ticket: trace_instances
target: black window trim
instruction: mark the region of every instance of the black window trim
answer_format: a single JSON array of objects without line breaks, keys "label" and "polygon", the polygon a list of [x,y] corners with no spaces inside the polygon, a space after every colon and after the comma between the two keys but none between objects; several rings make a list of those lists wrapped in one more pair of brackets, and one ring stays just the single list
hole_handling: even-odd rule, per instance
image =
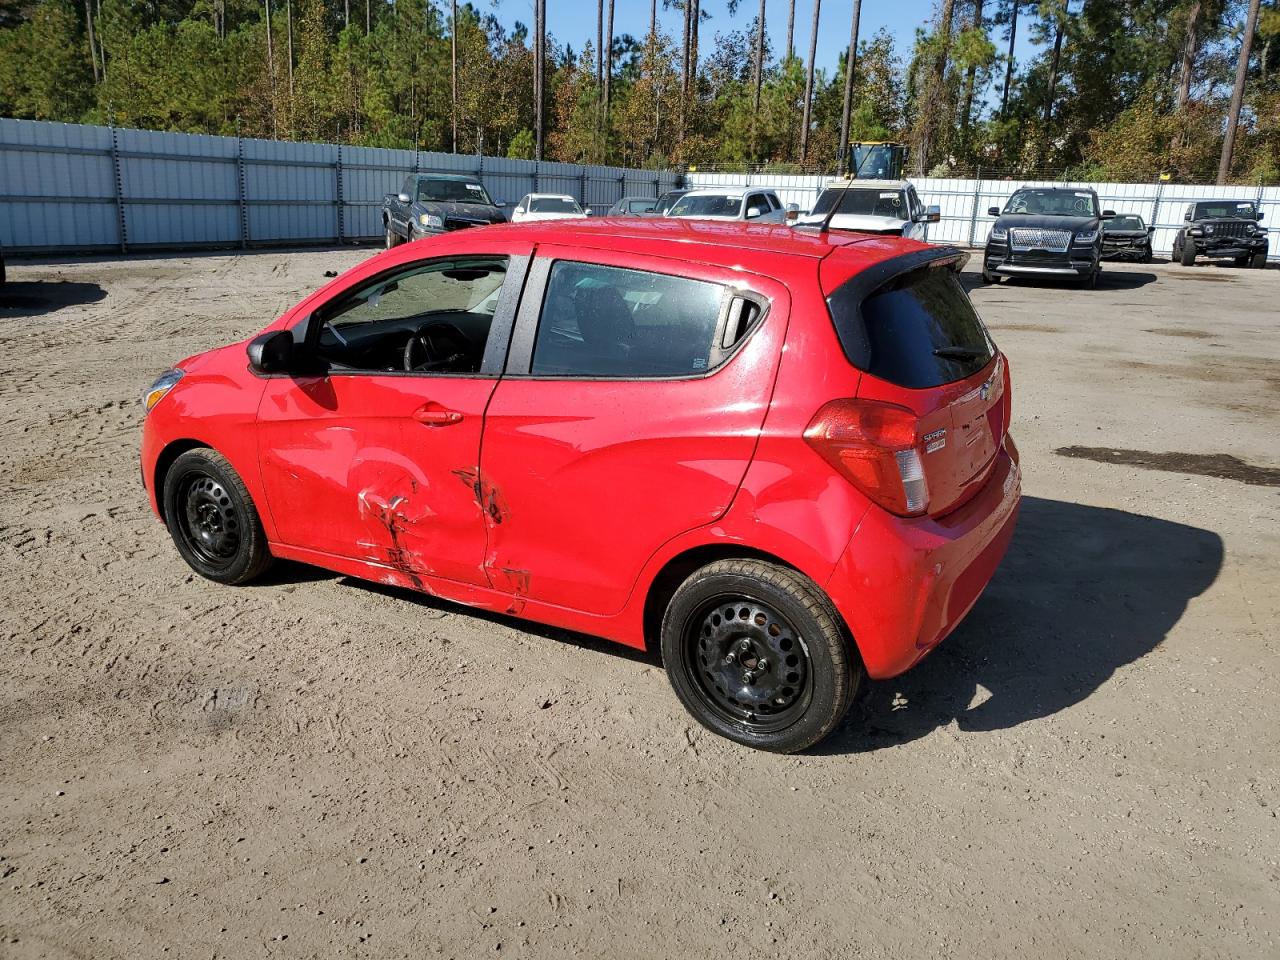
[{"label": "black window trim", "polygon": [[[307,362],[313,365],[316,376],[378,376],[465,380],[499,379],[502,375],[508,352],[518,304],[528,276],[532,253],[493,252],[489,253],[467,253],[430,257],[389,268],[368,278],[312,310],[293,327],[295,343],[299,343],[298,332],[304,333],[301,342]],[[329,307],[346,302],[355,291],[399,274],[417,270],[436,262],[471,260],[492,260],[497,258],[506,258],[508,266],[494,314],[479,370],[471,374],[442,371],[366,370],[333,365],[320,356],[318,343],[323,321],[321,314]]]},{"label": "black window trim", "polygon": [[[541,255],[536,252],[526,277],[523,295],[515,317],[515,324],[503,378],[535,381],[610,382],[646,382],[695,381],[714,376],[736,356],[767,320],[772,304],[771,298],[723,281],[687,276],[674,267],[668,270],[619,265],[575,256]],[[652,274],[716,284],[723,289],[706,370],[688,374],[639,376],[568,374],[533,374],[531,370],[536,338],[552,268],[557,262],[562,262]],[[754,303],[760,312],[730,347],[722,346],[726,326],[739,300]]]}]

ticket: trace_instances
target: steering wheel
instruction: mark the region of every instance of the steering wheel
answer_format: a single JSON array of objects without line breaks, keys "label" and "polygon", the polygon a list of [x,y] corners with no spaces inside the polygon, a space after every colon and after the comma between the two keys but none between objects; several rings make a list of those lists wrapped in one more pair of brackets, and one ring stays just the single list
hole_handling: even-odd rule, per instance
[{"label": "steering wheel", "polygon": [[421,325],[406,341],[403,354],[403,367],[406,372],[421,371],[435,371],[447,369],[467,357],[471,346],[469,339],[456,325],[446,321],[433,321]]}]

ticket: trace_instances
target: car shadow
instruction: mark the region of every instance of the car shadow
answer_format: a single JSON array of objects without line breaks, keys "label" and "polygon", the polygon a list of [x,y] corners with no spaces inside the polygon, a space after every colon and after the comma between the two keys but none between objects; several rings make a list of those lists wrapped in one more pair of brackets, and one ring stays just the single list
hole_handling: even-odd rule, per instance
[{"label": "car shadow", "polygon": [[100,284],[74,281],[11,281],[0,287],[0,320],[38,317],[67,307],[94,303],[103,300],[107,294]]},{"label": "car shadow", "polygon": [[893,680],[873,682],[841,728],[812,751],[821,754],[856,753],[902,745],[954,724],[965,733],[1005,730],[1062,711],[1086,699],[1120,669],[1156,649],[1192,601],[1214,582],[1223,564],[1223,540],[1211,531],[1118,510],[1029,497],[1023,499],[1017,530],[1006,557],[983,596],[951,636],[916,668]]}]

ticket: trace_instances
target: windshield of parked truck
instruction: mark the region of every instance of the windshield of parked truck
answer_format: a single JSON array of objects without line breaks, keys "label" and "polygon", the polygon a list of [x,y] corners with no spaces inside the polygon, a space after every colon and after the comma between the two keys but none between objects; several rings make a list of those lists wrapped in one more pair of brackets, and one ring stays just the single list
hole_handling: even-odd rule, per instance
[{"label": "windshield of parked truck", "polygon": [[810,215],[826,215],[839,200],[838,214],[887,217],[897,220],[909,220],[909,207],[904,191],[892,190],[857,188],[844,189],[839,187],[823,190]]},{"label": "windshield of parked truck", "polygon": [[1193,216],[1193,220],[1225,218],[1239,218],[1251,220],[1256,219],[1256,210],[1253,203],[1248,202],[1222,201],[1196,202]]},{"label": "windshield of parked truck", "polygon": [[493,205],[493,202],[484,187],[479,183],[461,180],[439,179],[419,179],[416,197],[417,201],[446,202],[466,202]]},{"label": "windshield of parked truck", "polygon": [[1086,217],[1097,218],[1099,214],[1096,195],[1086,190],[1052,189],[1025,189],[1015,192],[1006,204],[1003,211],[1006,215],[1017,214]]}]

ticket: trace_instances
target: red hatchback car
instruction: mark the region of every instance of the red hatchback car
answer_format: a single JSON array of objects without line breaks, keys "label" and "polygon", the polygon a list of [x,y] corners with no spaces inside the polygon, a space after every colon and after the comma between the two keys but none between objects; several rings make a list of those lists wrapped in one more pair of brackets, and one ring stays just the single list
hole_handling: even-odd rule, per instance
[{"label": "red hatchback car", "polygon": [[752,747],[791,752],[812,745],[837,726],[864,678],[889,678],[911,667],[956,627],[990,579],[1010,540],[1021,492],[1016,451],[1009,437],[1009,371],[958,281],[963,253],[882,236],[809,232],[774,226],[633,218],[490,227],[428,238],[370,258],[289,310],[254,339],[189,358],[161,377],[147,394],[141,468],[151,502],[187,562],[203,576],[231,585],[248,581],[277,556],[633,645],[659,647],[674,689],[691,714],[714,732]]}]

